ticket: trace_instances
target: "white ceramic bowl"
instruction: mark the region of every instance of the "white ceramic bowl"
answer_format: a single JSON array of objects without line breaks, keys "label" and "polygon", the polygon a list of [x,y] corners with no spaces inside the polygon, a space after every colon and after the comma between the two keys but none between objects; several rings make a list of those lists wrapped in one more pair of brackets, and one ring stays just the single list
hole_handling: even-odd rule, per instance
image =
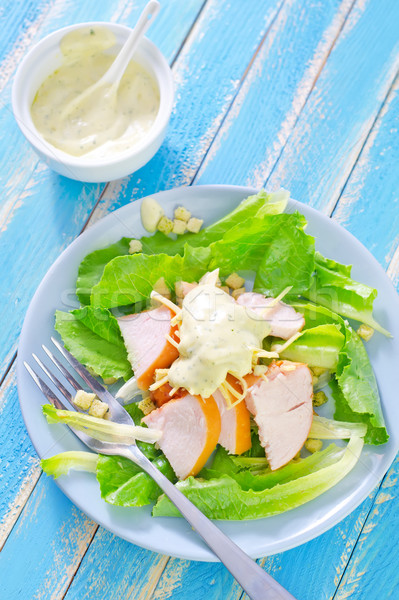
[{"label": "white ceramic bowl", "polygon": [[30,50],[20,65],[15,76],[12,91],[12,105],[15,118],[22,132],[40,157],[52,169],[60,174],[73,179],[88,182],[104,182],[124,177],[136,171],[147,163],[158,150],[165,136],[173,104],[173,80],[171,70],[163,55],[153,43],[144,37],[133,58],[154,76],[160,92],[160,108],[154,124],[144,139],[129,150],[120,153],[108,158],[89,158],[72,156],[50,145],[37,130],[32,120],[30,110],[35,95],[42,82],[63,63],[59,44],[64,35],[78,28],[92,26],[103,26],[108,28],[115,34],[118,45],[122,45],[132,30],[124,25],[105,22],[93,22],[76,24],[56,31],[44,38]]}]

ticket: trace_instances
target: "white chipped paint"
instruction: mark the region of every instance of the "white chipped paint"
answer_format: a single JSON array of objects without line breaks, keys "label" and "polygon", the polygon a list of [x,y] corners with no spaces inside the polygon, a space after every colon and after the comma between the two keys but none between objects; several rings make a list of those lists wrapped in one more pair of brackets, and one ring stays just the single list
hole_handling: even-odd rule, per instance
[{"label": "white chipped paint", "polygon": [[[344,0],[331,23],[316,48],[312,59],[295,92],[290,110],[281,125],[272,148],[265,161],[256,166],[245,184],[258,188],[262,187],[277,161],[282,150],[288,140],[318,78],[342,28],[352,4],[352,0]],[[267,54],[283,23],[276,22],[275,27],[268,37],[270,37],[269,44],[258,58],[264,62],[267,58]],[[270,181],[270,189],[278,188],[285,177],[284,173],[279,173],[275,181]],[[278,18],[284,21],[287,17],[285,6]],[[316,103],[320,101],[316,96]]]},{"label": "white chipped paint", "polygon": [[[53,558],[51,565],[45,574],[43,575],[40,588],[34,596],[34,600],[57,600],[63,597],[71,582],[80,564],[82,559],[98,528],[97,524],[89,519],[74,507],[71,508],[72,517],[72,525],[69,521],[63,524],[56,537],[51,543],[51,554]],[[64,551],[60,551],[61,544]]]},{"label": "white chipped paint", "polygon": [[[201,177],[202,174],[218,153],[232,125],[238,117],[251,87],[258,78],[261,78],[268,54],[275,41],[282,27],[284,27],[287,17],[287,10],[293,4],[295,0],[290,0],[284,4],[284,10],[279,12],[275,22],[261,43],[260,48],[255,54],[254,58],[241,81],[236,81],[232,82],[235,90],[242,81],[241,87],[225,118],[222,126],[215,137],[202,165],[195,177],[194,181]],[[267,23],[267,16],[265,16],[264,23],[264,28]],[[252,185],[250,182],[246,185]]]},{"label": "white chipped paint", "polygon": [[69,6],[68,0],[53,0],[53,2],[49,2],[45,5],[45,9],[15,42],[11,50],[4,58],[0,66],[0,92],[4,88],[14,73],[25,54],[36,40],[39,33],[45,23],[50,22],[58,18],[68,10]]},{"label": "white chipped paint", "polygon": [[[295,131],[295,126],[313,90],[313,106],[319,106],[319,115],[322,115],[323,110],[320,93],[315,89],[315,85],[336,42],[341,33],[353,4],[353,0],[344,0],[330,25],[326,30],[315,51],[312,59],[300,83],[294,96],[291,108],[281,126],[273,152],[269,158],[255,168],[253,176],[249,179],[248,184],[257,187],[262,187],[272,168],[278,159],[283,147],[287,145],[290,157],[300,154],[300,149],[296,143],[287,144],[288,140]],[[281,166],[271,175],[268,184],[272,189],[280,187],[281,183],[288,178],[288,173]],[[312,132],[310,124],[304,124],[301,132],[302,144],[306,145],[311,137]],[[291,165],[291,159],[284,162]],[[303,135],[307,130],[308,136]]]},{"label": "white chipped paint", "polygon": [[[390,109],[390,106],[396,94],[399,90],[399,77],[397,77],[387,97],[382,99],[383,105],[376,121],[369,133],[367,140],[361,150],[354,169],[339,199],[339,202],[333,216],[340,224],[346,225],[350,220],[355,209],[357,211],[361,210],[361,206],[355,206],[358,201],[362,199],[362,192],[369,173],[371,169],[379,169],[372,166],[370,156],[379,133],[385,117]],[[391,247],[396,248],[396,239]],[[383,151],[389,151],[388,147]],[[387,263],[390,259],[388,254]],[[391,131],[391,133],[396,133],[396,131]],[[382,92],[380,89],[380,97]],[[399,242],[399,235],[397,239]],[[390,252],[392,256],[392,249]]]},{"label": "white chipped paint", "polygon": [[41,474],[41,470],[38,458],[34,457],[29,458],[30,467],[24,479],[20,485],[19,490],[12,503],[4,513],[0,522],[0,552],[19,517],[35,486]]},{"label": "white chipped paint", "polygon": [[387,274],[390,278],[392,281],[393,285],[397,288],[399,284],[399,245],[398,245],[393,255],[393,257],[389,265],[387,270]]}]

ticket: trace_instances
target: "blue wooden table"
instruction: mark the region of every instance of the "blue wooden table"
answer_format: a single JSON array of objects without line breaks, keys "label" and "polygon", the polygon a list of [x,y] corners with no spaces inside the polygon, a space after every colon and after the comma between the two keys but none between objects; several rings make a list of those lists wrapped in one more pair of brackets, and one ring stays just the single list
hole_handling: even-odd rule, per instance
[{"label": "blue wooden table", "polygon": [[[75,236],[110,211],[153,192],[181,185],[221,183],[288,188],[293,197],[322,211],[346,227],[371,250],[395,284],[399,284],[399,1],[391,0],[163,0],[161,13],[148,34],[171,63],[176,84],[176,101],[167,138],[151,163],[130,177],[110,184],[81,184],[56,175],[40,162],[17,128],[11,112],[10,95],[13,75],[23,56],[35,42],[58,27],[94,19],[134,25],[145,0],[3,0],[0,6],[2,23],[0,84],[2,92],[0,108],[1,137],[0,262],[1,273],[0,384],[0,599],[180,600],[237,600],[244,593],[221,564],[188,562],[159,555],[122,541],[87,518],[65,498],[51,479],[43,475],[20,414],[15,379],[15,360],[19,334],[29,301],[48,268]],[[399,519],[398,460],[362,505],[341,523],[312,542],[282,554],[261,559],[259,563],[300,600],[399,599],[398,531]]]}]

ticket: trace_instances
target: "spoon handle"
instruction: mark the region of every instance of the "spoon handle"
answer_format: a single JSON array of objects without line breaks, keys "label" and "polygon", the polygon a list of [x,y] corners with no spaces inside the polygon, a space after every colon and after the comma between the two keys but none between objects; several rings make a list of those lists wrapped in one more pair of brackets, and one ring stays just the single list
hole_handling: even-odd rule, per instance
[{"label": "spoon handle", "polygon": [[145,33],[154,20],[158,13],[160,8],[160,3],[156,0],[150,0],[142,12],[134,28],[111,66],[102,78],[102,83],[110,83],[117,85],[124,73],[128,63],[132,58],[133,54]]}]

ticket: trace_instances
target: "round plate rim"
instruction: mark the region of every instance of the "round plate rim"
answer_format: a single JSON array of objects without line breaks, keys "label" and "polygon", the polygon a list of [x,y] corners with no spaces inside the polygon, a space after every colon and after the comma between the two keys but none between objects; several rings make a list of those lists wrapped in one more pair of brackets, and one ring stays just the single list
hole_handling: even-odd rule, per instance
[{"label": "round plate rim", "polygon": [[[51,275],[69,256],[73,250],[95,236],[97,232],[103,230],[107,223],[112,219],[139,209],[139,202],[135,201],[108,214],[79,236],[65,249],[49,269],[39,285],[30,303],[21,332],[17,361],[17,383],[20,407],[27,431],[36,451],[40,457],[37,441],[32,434],[24,399],[25,392],[23,381],[23,351],[29,323],[32,317],[32,311],[36,301]],[[126,540],[149,550],[171,555],[183,559],[214,562],[218,560],[208,548],[200,541],[197,549],[190,552],[167,548],[167,544],[156,544],[142,540],[138,541],[130,536],[124,535],[122,531],[101,519],[78,498],[67,489],[66,478],[61,478],[54,482],[74,504],[88,516],[113,533]],[[304,532],[291,541],[276,543],[267,547],[261,544],[255,549],[244,548],[253,558],[257,558],[294,548],[311,540],[333,527],[361,504],[371,491],[371,487],[360,488],[348,504],[339,511],[314,527]],[[289,213],[293,209],[304,213],[307,219],[309,215],[332,225],[342,236],[365,254],[375,270],[383,277],[388,288],[390,287],[399,312],[399,300],[394,287],[379,263],[357,238],[339,224],[315,209],[290,198],[289,205]],[[258,192],[253,187],[216,184],[210,185],[183,186],[148,195],[162,200],[162,196],[175,193],[180,194],[182,190],[189,196],[195,190],[213,193],[231,191],[240,194],[244,197]],[[399,428],[395,440],[387,447],[380,464],[378,480],[382,478],[394,459],[399,447]],[[87,475],[78,472],[76,478]],[[254,521],[267,522],[271,518]],[[219,521],[221,529],[226,521]],[[289,515],[294,511],[289,511],[283,515]],[[174,519],[168,519],[168,526]],[[244,524],[248,521],[234,523]]]}]

